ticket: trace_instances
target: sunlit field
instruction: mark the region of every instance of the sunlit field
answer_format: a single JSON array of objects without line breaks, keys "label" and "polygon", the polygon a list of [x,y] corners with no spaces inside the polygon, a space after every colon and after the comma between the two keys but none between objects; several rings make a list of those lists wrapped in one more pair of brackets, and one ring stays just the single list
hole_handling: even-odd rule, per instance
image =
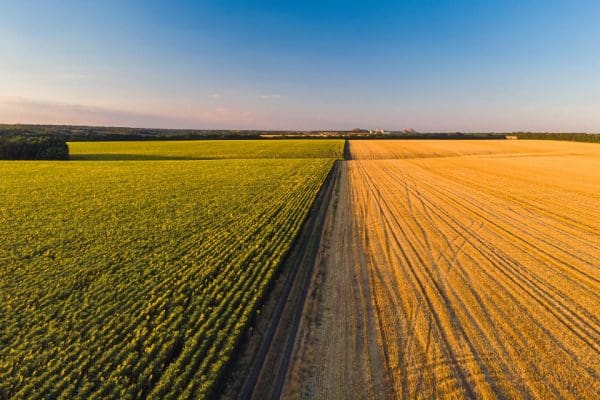
[{"label": "sunlit field", "polygon": [[238,159],[261,158],[340,158],[342,153],[343,140],[332,140],[290,139],[286,140],[220,140],[164,141],[129,141],[107,142],[73,142],[69,143],[71,157],[75,160],[135,160],[196,159]]},{"label": "sunlit field", "polygon": [[[205,143],[195,148],[193,143],[72,143],[74,153],[88,151],[87,158],[100,153],[148,155],[142,149],[151,148],[151,157],[168,158],[175,152],[186,157],[238,158],[244,155],[253,159],[222,160],[84,161],[52,162],[0,162],[0,317],[0,398],[156,398],[205,397],[220,376],[267,285],[300,228],[314,198],[342,148],[343,142],[303,142],[287,149],[277,142],[263,142],[259,145],[246,142]],[[278,159],[259,159],[262,154]],[[305,158],[327,155],[334,158]]]},{"label": "sunlit field", "polygon": [[289,398],[553,398],[596,399],[600,390],[600,318],[600,147],[596,144],[507,140],[503,141],[350,141],[351,161],[344,162],[330,216],[329,231],[324,238],[314,298],[306,307],[307,316],[297,337],[302,338],[284,392]]}]

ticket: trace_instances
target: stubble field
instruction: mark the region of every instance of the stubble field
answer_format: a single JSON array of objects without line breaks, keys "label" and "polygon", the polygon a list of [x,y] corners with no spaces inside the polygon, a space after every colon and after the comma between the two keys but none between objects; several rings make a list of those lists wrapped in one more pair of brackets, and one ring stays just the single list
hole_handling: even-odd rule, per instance
[{"label": "stubble field", "polygon": [[312,301],[307,303],[284,393],[287,398],[593,398],[600,392],[600,147],[592,144],[528,141],[350,141],[350,152],[354,160],[343,163],[337,188],[338,198],[332,202],[312,289]]}]

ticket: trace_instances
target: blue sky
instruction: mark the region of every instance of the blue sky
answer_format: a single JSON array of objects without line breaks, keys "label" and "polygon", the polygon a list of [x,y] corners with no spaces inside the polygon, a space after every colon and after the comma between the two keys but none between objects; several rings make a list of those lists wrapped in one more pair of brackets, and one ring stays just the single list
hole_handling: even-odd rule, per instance
[{"label": "blue sky", "polygon": [[42,1],[21,0],[0,3],[0,122],[92,124],[179,128],[340,129],[358,127],[396,129],[411,127],[421,131],[600,131],[600,2],[594,1],[114,1]]}]

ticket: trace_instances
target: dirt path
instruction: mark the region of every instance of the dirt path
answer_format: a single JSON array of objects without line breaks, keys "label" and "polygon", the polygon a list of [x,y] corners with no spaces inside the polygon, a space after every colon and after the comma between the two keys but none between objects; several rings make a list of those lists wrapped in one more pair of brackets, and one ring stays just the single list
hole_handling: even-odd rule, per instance
[{"label": "dirt path", "polygon": [[[286,269],[275,283],[255,324],[255,328],[240,352],[237,362],[233,366],[230,381],[225,384],[223,390],[214,397],[218,398],[257,399],[278,398],[281,394],[302,315],[303,307],[308,291],[319,250],[324,225],[328,212],[328,208],[334,189],[334,183],[339,173],[339,163],[335,162],[314,202],[300,233],[286,257],[281,268]],[[239,376],[245,376],[243,381],[238,380]]]},{"label": "dirt path", "polygon": [[[288,398],[595,398],[600,388],[600,146],[562,143],[563,147],[535,142],[505,145],[498,151],[488,143],[427,143],[426,148],[405,148],[395,143],[356,141],[350,147],[354,161],[345,162],[339,182],[337,201],[332,204],[313,283],[311,301],[307,303],[283,394]],[[387,157],[412,151],[422,155],[401,160]]]},{"label": "dirt path", "polygon": [[378,342],[374,306],[367,269],[358,267],[366,262],[350,202],[351,196],[348,175],[348,164],[344,162],[331,202],[315,273],[303,314],[302,327],[297,337],[293,366],[290,370],[283,398],[314,398],[327,399],[375,397],[379,394],[391,390],[391,386],[387,383],[386,370],[381,367],[384,360],[382,348]]}]

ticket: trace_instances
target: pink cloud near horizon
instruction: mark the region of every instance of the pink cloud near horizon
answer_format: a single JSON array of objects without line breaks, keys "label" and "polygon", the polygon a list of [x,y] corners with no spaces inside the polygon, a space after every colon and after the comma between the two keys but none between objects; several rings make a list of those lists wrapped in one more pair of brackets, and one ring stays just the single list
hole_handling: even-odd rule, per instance
[{"label": "pink cloud near horizon", "polygon": [[94,106],[54,102],[14,97],[0,97],[0,123],[19,124],[91,125],[159,128],[206,129],[216,128],[243,129],[249,129],[262,125],[268,125],[268,121],[261,121],[252,113],[248,111],[239,111],[226,107],[199,109],[195,112],[189,112],[184,115],[171,115],[150,112],[129,110],[121,110]]}]

